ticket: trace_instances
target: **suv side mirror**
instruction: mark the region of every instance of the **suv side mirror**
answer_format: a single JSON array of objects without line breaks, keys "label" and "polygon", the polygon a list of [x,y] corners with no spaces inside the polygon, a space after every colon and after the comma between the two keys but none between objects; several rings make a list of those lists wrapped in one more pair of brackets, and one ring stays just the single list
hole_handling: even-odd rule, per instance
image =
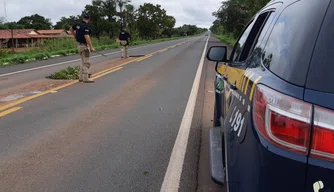
[{"label": "suv side mirror", "polygon": [[209,61],[222,62],[227,62],[227,47],[225,46],[214,46],[210,47],[210,48],[207,53],[207,58]]}]

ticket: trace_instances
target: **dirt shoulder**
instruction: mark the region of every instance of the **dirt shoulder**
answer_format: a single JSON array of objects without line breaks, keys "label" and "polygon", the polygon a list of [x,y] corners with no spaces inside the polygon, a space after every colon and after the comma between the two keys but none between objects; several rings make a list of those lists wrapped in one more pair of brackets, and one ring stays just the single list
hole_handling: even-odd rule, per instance
[{"label": "dirt shoulder", "polygon": [[197,192],[222,192],[224,186],[214,183],[211,179],[210,167],[209,144],[209,131],[213,126],[214,103],[215,93],[214,85],[215,73],[215,68],[214,70],[215,65],[206,60],[204,65],[205,69],[203,72],[205,73],[205,91],[204,96],[203,113],[202,117],[201,138],[201,144],[200,155],[198,175],[198,183]]}]

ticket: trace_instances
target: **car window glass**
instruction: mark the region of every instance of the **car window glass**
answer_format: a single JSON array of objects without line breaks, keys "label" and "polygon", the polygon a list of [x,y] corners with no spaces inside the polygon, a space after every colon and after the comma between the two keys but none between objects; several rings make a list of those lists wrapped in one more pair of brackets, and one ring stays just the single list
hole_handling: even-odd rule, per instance
[{"label": "car window glass", "polygon": [[247,27],[244,31],[244,32],[241,36],[239,40],[236,44],[234,50],[234,54],[233,52],[232,56],[233,54],[232,59],[233,57],[232,61],[238,61],[238,59],[246,42],[248,36],[255,22],[254,23],[254,19]]},{"label": "car window glass", "polygon": [[257,37],[255,43],[254,41],[253,48],[252,47],[251,52],[253,51],[256,46],[257,48],[263,39],[270,26],[273,21],[275,17],[273,16],[275,16],[274,12],[270,12],[266,19],[265,23],[262,25],[262,29],[259,31],[258,38]]},{"label": "car window glass", "polygon": [[240,62],[246,60],[253,50],[256,43],[260,36],[259,36],[262,30],[263,30],[263,26],[265,25],[266,21],[271,21],[266,18],[270,17],[270,16],[272,12],[265,12],[258,16],[256,20],[251,23],[240,38],[235,48],[235,54],[232,61],[236,61]]},{"label": "car window glass", "polygon": [[[320,27],[326,11],[325,11],[328,6],[328,2],[322,1],[299,1],[293,4],[292,4],[285,8],[275,23],[263,51],[263,63],[266,68],[281,78],[296,85],[303,86],[305,85],[308,67],[311,59],[313,50]],[[303,10],[313,10],[312,14]]]},{"label": "car window glass", "polygon": [[261,47],[262,41],[264,38],[275,17],[275,12],[270,12],[266,19],[265,23],[263,23],[262,28],[259,32],[257,36],[258,36],[254,42],[254,43],[249,54],[249,55],[253,54],[253,58],[252,61],[249,62],[247,67],[252,68],[254,68],[260,66],[261,64],[262,57],[263,55]]},{"label": "car window glass", "polygon": [[240,62],[246,60],[251,53],[252,52],[252,48],[258,37],[259,32],[260,33],[268,15],[270,15],[270,12],[267,12],[260,14],[256,20],[256,21],[247,39],[241,54],[238,60]]}]

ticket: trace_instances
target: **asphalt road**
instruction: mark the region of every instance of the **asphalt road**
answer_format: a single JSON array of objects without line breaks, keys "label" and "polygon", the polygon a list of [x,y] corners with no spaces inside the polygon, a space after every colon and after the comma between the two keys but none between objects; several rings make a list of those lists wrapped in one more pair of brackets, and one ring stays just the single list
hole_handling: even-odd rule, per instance
[{"label": "asphalt road", "polygon": [[[73,56],[59,57],[46,60],[33,62],[25,64],[8,66],[9,67],[0,67],[0,82],[2,82],[0,85],[0,89],[14,86],[21,83],[36,80],[47,76],[69,66],[73,67],[80,65],[81,61],[79,55],[71,55]],[[135,46],[130,46],[129,53],[130,58],[134,56],[136,57],[145,55],[168,47],[188,40],[193,39],[194,38],[186,38],[182,39],[151,44]],[[101,51],[97,53],[92,53],[91,60],[91,65],[93,65],[121,57],[120,49],[113,49],[111,50]],[[100,55],[104,54],[105,56]],[[5,80],[5,82],[1,81]]]},{"label": "asphalt road", "polygon": [[[163,184],[166,190],[178,186],[180,191],[196,191],[198,187],[198,168],[200,152],[201,133],[206,75],[201,71],[203,64],[203,52],[206,47],[208,36],[202,36],[193,38],[167,42],[140,47],[130,50],[130,55],[147,54],[181,42],[186,43],[153,56],[142,61],[135,62],[109,74],[97,79],[94,84],[86,84],[78,83],[20,104],[21,109],[15,112],[0,118],[0,191],[55,191],[59,192],[66,191],[109,191],[121,192],[134,191],[138,192],[161,191]],[[51,60],[1,68],[0,77],[14,79],[9,83],[0,84],[0,88],[5,88],[23,82],[34,80],[68,66],[78,65],[79,61],[67,62],[78,58],[75,56],[63,58],[58,58]],[[114,50],[108,57],[99,56],[92,59],[92,64],[102,62],[119,56],[118,50]],[[4,75],[10,73],[14,73],[22,71],[14,75]],[[67,63],[53,66],[60,62]],[[205,64],[202,70],[207,71]],[[43,68],[28,71],[37,67]]]}]

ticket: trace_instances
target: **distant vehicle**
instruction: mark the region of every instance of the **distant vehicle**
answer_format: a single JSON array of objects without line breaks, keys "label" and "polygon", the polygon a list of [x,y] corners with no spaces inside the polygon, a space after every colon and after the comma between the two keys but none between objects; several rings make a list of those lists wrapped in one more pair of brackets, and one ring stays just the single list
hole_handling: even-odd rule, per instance
[{"label": "distant vehicle", "polygon": [[216,181],[224,184],[226,191],[237,192],[334,192],[334,24],[334,1],[330,0],[315,1],[311,0],[276,0],[270,2],[255,15],[248,24],[239,38],[228,60],[225,46],[215,46],[210,48],[207,55],[208,60],[223,63],[220,67],[216,65],[217,73],[215,83],[216,88],[214,118],[214,127],[210,131],[210,142],[211,168],[212,178]]}]

